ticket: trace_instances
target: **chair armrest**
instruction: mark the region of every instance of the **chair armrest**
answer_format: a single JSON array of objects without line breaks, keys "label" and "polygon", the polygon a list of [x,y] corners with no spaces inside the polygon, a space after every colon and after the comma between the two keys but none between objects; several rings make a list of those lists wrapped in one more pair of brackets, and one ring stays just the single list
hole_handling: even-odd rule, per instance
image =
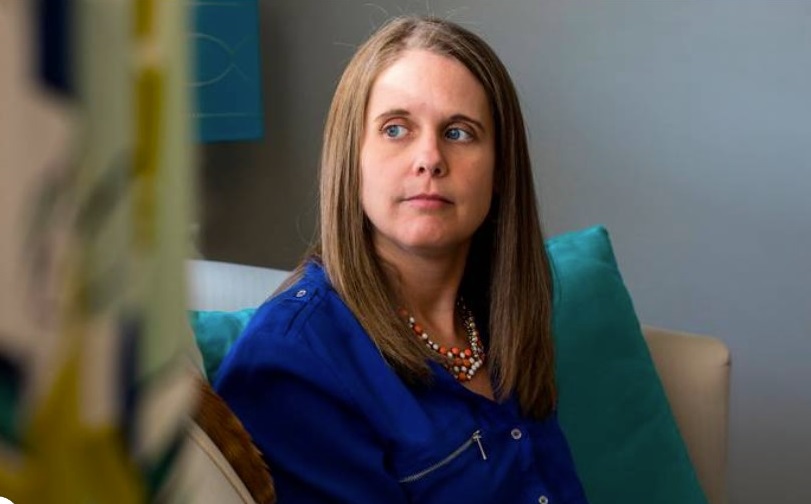
[{"label": "chair armrest", "polygon": [[170,474],[168,490],[182,497],[185,502],[193,503],[244,504],[256,504],[249,491],[216,445],[198,425],[191,423],[182,451]]},{"label": "chair armrest", "polygon": [[726,466],[730,368],[730,352],[726,345],[717,338],[644,326],[643,332],[681,434],[683,438],[700,483],[710,504],[723,504],[727,503],[726,482]]}]

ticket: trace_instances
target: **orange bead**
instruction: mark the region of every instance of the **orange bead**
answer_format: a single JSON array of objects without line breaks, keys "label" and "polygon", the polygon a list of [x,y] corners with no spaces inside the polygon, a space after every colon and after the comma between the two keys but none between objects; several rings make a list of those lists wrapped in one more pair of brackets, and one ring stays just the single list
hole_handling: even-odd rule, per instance
[{"label": "orange bead", "polygon": [[441,355],[445,355],[447,352],[447,351],[446,347],[442,346],[439,347],[438,351]]},{"label": "orange bead", "polygon": [[422,327],[418,324],[414,324],[413,329],[417,334],[421,334],[424,332]]},{"label": "orange bead", "polygon": [[470,357],[472,356],[472,352],[470,348],[464,350],[464,352],[465,356]]},{"label": "orange bead", "polygon": [[469,378],[468,377],[466,373],[461,372],[457,375],[457,379],[460,381],[468,381]]}]

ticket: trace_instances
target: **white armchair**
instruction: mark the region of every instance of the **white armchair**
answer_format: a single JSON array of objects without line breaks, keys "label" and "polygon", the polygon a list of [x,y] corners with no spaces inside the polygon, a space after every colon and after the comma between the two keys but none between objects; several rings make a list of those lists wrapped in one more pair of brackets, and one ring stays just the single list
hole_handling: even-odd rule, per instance
[{"label": "white armchair", "polygon": [[[726,466],[730,356],[728,348],[716,338],[644,326],[643,332],[700,483],[710,504],[726,504]],[[209,261],[194,260],[189,262],[190,290],[190,308],[200,310],[233,310],[260,305],[288,274],[284,271]],[[195,426],[191,432],[186,454],[189,464],[183,467],[183,476],[200,482],[196,485],[187,486],[193,491],[189,502],[254,503],[249,492],[214,444],[203,431]]]}]

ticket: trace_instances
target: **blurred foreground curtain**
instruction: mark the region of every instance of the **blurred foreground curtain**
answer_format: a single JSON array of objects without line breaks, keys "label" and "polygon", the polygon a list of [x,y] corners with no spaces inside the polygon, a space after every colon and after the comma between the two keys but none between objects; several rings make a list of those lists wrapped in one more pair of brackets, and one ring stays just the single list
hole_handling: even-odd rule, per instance
[{"label": "blurred foreground curtain", "polygon": [[260,66],[258,0],[239,0],[193,1],[188,2],[192,9],[192,22],[191,37],[196,55],[193,83],[196,94],[196,108],[192,114],[197,121],[198,140],[205,142],[259,139],[263,133],[263,121]]},{"label": "blurred foreground curtain", "polygon": [[[185,262],[190,218],[193,159],[188,67],[187,4],[160,0],[43,0],[0,3],[0,173],[0,495],[18,504],[66,504],[168,502],[183,500],[167,476],[181,447],[186,422],[196,396],[190,360],[194,344],[185,319]],[[65,33],[41,34],[39,58],[32,51],[39,26],[61,27]],[[46,46],[61,41],[69,50]]]}]

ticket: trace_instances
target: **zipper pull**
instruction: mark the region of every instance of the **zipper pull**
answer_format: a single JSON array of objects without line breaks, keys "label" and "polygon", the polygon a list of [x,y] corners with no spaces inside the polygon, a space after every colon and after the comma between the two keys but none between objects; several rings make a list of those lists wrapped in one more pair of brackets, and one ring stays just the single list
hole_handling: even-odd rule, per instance
[{"label": "zipper pull", "polygon": [[473,433],[472,438],[477,444],[481,454],[483,460],[487,460],[487,457],[481,441],[481,437],[480,430],[478,430]]}]

